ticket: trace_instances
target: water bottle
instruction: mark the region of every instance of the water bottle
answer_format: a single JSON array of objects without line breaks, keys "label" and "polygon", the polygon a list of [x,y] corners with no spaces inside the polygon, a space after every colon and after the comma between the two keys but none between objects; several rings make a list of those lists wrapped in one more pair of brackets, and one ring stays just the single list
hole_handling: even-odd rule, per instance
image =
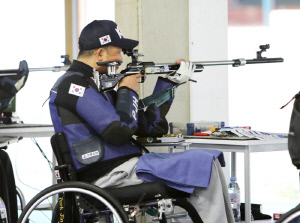
[{"label": "water bottle", "polygon": [[235,181],[237,180],[236,177],[231,177],[230,180],[230,182],[228,186],[229,194],[234,217],[236,223],[241,221],[240,202],[240,189],[238,183]]}]

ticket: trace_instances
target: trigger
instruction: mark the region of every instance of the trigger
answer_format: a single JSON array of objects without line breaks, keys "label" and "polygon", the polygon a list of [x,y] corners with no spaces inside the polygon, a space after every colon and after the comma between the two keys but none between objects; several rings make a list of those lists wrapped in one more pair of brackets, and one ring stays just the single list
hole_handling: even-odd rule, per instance
[{"label": "trigger", "polygon": [[146,81],[146,76],[142,76],[140,79],[139,83],[144,83],[145,79]]}]

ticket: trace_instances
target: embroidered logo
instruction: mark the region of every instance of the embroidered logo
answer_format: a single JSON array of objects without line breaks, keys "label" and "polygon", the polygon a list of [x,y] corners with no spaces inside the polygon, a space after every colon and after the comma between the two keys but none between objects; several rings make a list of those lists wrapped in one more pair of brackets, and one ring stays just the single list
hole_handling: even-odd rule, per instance
[{"label": "embroidered logo", "polygon": [[85,87],[82,87],[82,86],[71,83],[70,88],[68,93],[76,96],[83,97],[85,89]]},{"label": "embroidered logo", "polygon": [[104,45],[110,43],[111,41],[110,35],[107,35],[99,38],[101,45]]},{"label": "embroidered logo", "polygon": [[133,98],[133,105],[134,109],[132,111],[132,115],[135,120],[137,120],[136,116],[138,112],[138,100],[134,95]]},{"label": "embroidered logo", "polygon": [[123,37],[123,33],[122,35],[121,31],[117,25],[116,29],[115,29],[121,40]]},{"label": "embroidered logo", "polygon": [[95,156],[99,156],[99,152],[98,151],[94,151],[94,152],[87,153],[82,155],[82,159],[87,159],[91,158]]}]

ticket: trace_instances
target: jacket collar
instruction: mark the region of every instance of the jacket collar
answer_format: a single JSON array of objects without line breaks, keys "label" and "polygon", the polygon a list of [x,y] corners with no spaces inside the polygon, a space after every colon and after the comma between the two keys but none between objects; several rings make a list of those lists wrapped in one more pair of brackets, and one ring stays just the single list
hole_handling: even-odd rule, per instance
[{"label": "jacket collar", "polygon": [[84,75],[89,77],[93,77],[93,68],[90,66],[82,62],[77,60],[73,60],[73,62],[69,69],[67,70],[70,71],[74,71],[83,73]]}]

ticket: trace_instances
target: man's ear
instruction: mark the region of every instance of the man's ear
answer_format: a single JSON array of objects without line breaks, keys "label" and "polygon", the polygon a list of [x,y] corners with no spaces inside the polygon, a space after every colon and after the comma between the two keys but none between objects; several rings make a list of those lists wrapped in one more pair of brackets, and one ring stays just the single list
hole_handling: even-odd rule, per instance
[{"label": "man's ear", "polygon": [[107,53],[105,49],[101,48],[99,48],[99,49],[95,51],[95,56],[97,57],[98,61],[103,61],[106,56]]}]

